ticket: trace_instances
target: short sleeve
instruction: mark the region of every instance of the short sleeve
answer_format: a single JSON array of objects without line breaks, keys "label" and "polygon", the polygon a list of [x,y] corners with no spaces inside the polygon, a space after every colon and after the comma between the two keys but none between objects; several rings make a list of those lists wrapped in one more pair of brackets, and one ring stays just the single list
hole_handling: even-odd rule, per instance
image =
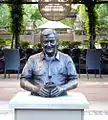
[{"label": "short sleeve", "polygon": [[32,77],[33,65],[33,59],[34,58],[30,57],[29,58],[23,69],[22,74],[23,77],[27,78],[31,78]]},{"label": "short sleeve", "polygon": [[77,75],[75,65],[71,57],[69,56],[68,56],[66,65],[67,71],[68,76],[72,79],[76,79],[77,77]]}]

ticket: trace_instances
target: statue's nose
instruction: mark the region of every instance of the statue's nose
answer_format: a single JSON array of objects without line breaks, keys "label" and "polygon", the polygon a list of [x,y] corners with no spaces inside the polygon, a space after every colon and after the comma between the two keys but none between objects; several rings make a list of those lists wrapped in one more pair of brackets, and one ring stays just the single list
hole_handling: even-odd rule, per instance
[{"label": "statue's nose", "polygon": [[48,46],[51,46],[50,40],[48,43]]}]

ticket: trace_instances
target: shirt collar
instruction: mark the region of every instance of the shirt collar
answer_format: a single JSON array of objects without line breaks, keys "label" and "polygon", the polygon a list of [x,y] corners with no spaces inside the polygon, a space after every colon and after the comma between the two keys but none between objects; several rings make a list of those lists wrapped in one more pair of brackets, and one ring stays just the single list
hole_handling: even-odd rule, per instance
[{"label": "shirt collar", "polygon": [[[58,50],[55,58],[58,60],[60,60],[60,54]],[[40,56],[42,59],[43,61],[45,58],[45,56],[43,52],[41,52]]]},{"label": "shirt collar", "polygon": [[59,60],[60,59],[60,55],[59,50],[56,55],[56,59]]}]

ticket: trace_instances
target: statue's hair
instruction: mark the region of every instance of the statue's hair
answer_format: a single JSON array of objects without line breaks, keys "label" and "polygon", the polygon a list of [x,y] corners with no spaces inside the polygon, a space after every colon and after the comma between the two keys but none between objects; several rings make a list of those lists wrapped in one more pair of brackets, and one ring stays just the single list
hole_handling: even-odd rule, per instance
[{"label": "statue's hair", "polygon": [[46,29],[42,31],[40,35],[40,40],[42,43],[43,37],[43,36],[47,36],[46,37],[51,35],[52,33],[53,35],[56,39],[58,42],[58,36],[57,32],[53,29]]}]

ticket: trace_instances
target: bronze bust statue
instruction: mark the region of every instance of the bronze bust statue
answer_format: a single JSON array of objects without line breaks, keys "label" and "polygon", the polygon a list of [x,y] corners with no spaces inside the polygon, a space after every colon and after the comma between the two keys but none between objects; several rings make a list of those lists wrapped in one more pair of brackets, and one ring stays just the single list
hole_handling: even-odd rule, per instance
[{"label": "bronze bust statue", "polygon": [[78,83],[75,66],[71,57],[59,51],[58,50],[58,35],[55,30],[51,29],[46,29],[41,32],[40,39],[43,50],[43,51],[37,54],[30,56],[24,68],[23,69],[22,74],[20,80],[20,84],[23,89],[30,91],[32,95],[35,95],[43,97],[54,97],[66,95],[68,90],[76,88]]}]

